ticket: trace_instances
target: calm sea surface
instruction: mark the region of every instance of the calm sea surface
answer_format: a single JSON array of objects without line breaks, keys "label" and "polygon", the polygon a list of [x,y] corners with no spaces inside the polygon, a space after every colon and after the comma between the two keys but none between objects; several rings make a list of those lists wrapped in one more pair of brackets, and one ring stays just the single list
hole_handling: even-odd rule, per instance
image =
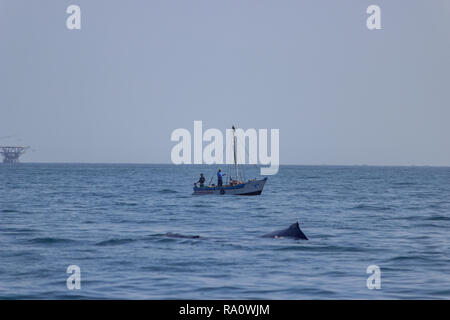
[{"label": "calm sea surface", "polygon": [[[282,166],[278,174],[269,178],[262,195],[253,197],[219,196],[192,196],[192,185],[202,171],[209,179],[216,168],[206,166],[67,164],[25,164],[0,165],[0,298],[65,299],[85,298],[168,299],[188,298],[195,299],[394,299],[403,298],[450,299],[450,168],[403,167]],[[287,227],[297,221],[310,241],[260,238],[265,233]],[[368,265],[378,265],[381,269],[381,290],[369,290],[366,285]],[[81,290],[67,290],[68,265],[78,265],[81,270]],[[167,232],[201,236],[197,239],[167,238]],[[256,168],[247,167],[247,177],[257,174]]]}]

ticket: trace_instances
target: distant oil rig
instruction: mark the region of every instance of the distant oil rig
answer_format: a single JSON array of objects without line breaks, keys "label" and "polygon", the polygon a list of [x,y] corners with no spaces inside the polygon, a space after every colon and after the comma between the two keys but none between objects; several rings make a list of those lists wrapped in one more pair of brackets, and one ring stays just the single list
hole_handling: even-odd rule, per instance
[{"label": "distant oil rig", "polygon": [[15,163],[19,162],[19,157],[30,147],[18,146],[0,146],[0,153],[3,157],[3,163]]}]

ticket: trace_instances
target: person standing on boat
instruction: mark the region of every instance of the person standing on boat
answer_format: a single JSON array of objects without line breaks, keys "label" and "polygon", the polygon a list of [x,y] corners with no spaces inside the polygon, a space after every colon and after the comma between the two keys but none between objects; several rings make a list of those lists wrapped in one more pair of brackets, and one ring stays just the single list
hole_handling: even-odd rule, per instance
[{"label": "person standing on boat", "polygon": [[200,175],[199,181],[198,179],[197,183],[200,183],[200,187],[204,187],[205,179],[204,175],[203,174],[202,172]]},{"label": "person standing on boat", "polygon": [[218,185],[218,186],[222,186],[223,184],[223,176],[227,174],[222,173],[222,171],[220,168],[217,173]]}]

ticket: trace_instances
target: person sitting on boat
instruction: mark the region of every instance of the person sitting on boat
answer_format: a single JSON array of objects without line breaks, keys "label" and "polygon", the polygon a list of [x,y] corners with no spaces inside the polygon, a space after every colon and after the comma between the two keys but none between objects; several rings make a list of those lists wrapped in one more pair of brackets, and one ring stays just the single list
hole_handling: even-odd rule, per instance
[{"label": "person sitting on boat", "polygon": [[218,182],[218,186],[222,186],[223,184],[223,176],[227,174],[222,173],[222,171],[220,168],[217,173]]},{"label": "person sitting on boat", "polygon": [[199,181],[198,179],[197,183],[200,183],[200,187],[204,187],[205,179],[204,175],[203,174],[202,172],[200,175]]}]

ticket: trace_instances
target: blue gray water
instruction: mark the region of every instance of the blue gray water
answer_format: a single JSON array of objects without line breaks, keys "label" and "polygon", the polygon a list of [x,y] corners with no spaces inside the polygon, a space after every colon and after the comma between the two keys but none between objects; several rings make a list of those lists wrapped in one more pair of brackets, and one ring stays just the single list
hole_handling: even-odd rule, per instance
[{"label": "blue gray water", "polygon": [[[202,170],[209,177],[215,168],[196,166],[146,165],[24,164],[0,166],[0,298],[67,299],[81,298],[172,299],[184,298],[195,299],[338,299],[450,298],[450,168],[404,167],[282,166],[278,174],[270,177],[262,195],[258,197],[208,196],[192,196],[192,184]],[[260,238],[262,234],[288,226],[298,220],[309,241]],[[366,267],[374,264],[381,268],[381,290],[368,290]],[[78,265],[81,270],[81,289],[70,291],[66,286],[68,265]],[[166,232],[199,235],[201,239],[181,239],[164,237]],[[257,169],[248,167],[247,175],[251,176]]]}]

